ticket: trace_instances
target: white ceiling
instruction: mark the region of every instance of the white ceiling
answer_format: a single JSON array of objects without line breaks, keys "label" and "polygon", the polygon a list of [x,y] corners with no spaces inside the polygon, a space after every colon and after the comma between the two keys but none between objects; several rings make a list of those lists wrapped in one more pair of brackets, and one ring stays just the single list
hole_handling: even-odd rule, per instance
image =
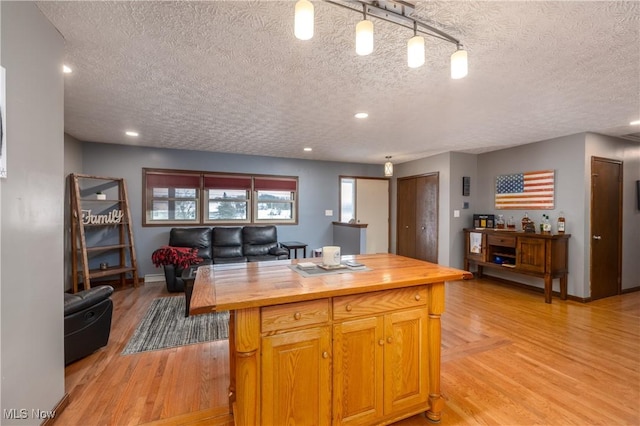
[{"label": "white ceiling", "polygon": [[[413,32],[375,18],[375,50],[371,56],[359,57],[354,52],[354,27],[362,15],[315,0],[315,38],[306,42],[293,37],[293,1],[37,2],[37,6],[66,39],[66,62],[75,72],[65,76],[65,131],[79,140],[134,145],[323,160],[383,163],[388,154],[397,163],[448,151],[481,152],[587,131],[617,136],[640,131],[629,122],[640,119],[640,1],[568,1],[520,2],[423,1],[416,4],[416,16],[460,39],[469,53],[469,75],[463,80],[450,80],[449,57],[456,46],[427,37],[427,65],[415,70],[406,66],[406,42]],[[359,121],[352,116],[359,111],[369,112],[369,119]],[[124,130],[139,130],[139,138],[126,137]],[[311,153],[302,152],[309,145]]]}]

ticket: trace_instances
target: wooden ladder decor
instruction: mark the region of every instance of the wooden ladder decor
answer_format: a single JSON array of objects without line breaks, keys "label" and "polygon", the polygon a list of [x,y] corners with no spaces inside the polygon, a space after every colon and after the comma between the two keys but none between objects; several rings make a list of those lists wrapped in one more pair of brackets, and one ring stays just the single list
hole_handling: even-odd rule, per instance
[{"label": "wooden ladder decor", "polygon": [[125,286],[128,273],[132,275],[134,286],[138,285],[138,276],[136,256],[126,184],[123,178],[104,177],[81,174],[69,174],[71,210],[71,229],[73,293],[77,292],[80,286],[85,290],[91,288],[92,279],[119,275],[121,285]]}]

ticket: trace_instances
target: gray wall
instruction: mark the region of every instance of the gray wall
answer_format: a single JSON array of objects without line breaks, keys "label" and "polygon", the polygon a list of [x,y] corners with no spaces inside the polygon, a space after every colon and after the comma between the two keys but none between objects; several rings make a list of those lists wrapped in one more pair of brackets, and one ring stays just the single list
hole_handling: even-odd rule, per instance
[{"label": "gray wall", "polygon": [[[623,221],[622,286],[623,290],[640,286],[640,211],[637,207],[638,203],[636,188],[636,181],[640,180],[640,143],[594,134],[588,133],[586,137],[585,160],[585,182],[590,182],[591,157],[596,156],[623,161]],[[589,225],[591,220],[587,204],[585,216],[584,232],[586,236],[590,235]],[[591,197],[591,184],[585,184],[585,201],[589,204]],[[585,260],[585,276],[589,276],[588,262]],[[590,251],[586,250],[585,256],[588,260]],[[586,238],[590,243],[592,239]]]},{"label": "gray wall", "polygon": [[[32,409],[52,410],[64,396],[63,301],[63,165],[63,76],[61,70],[64,48],[63,39],[32,2],[0,2],[1,16],[1,65],[6,68],[7,105],[7,160],[8,178],[0,181],[1,192],[0,227],[1,359],[3,424],[38,425],[43,420],[32,418]],[[27,409],[27,419],[7,419],[4,412],[11,409]]]},{"label": "gray wall", "polygon": [[[82,146],[83,152],[82,163],[75,164],[83,170],[67,170],[103,176],[122,177],[126,179],[129,197],[137,256],[140,275],[161,274],[163,269],[154,267],[151,261],[151,255],[155,249],[167,243],[170,227],[142,227],[142,167],[245,173],[290,175],[299,177],[299,225],[278,225],[279,241],[296,240],[308,243],[308,255],[312,249],[332,244],[332,221],[339,220],[339,175],[378,177],[383,173],[383,165],[374,165],[303,160],[168,149],[157,149],[110,144],[84,142]],[[333,210],[333,216],[325,216],[325,210]]]},{"label": "gray wall", "polygon": [[[568,293],[580,297],[590,297],[589,269],[590,259],[590,166],[591,156],[599,156],[624,161],[622,289],[640,288],[640,264],[637,260],[640,256],[640,213],[636,206],[635,182],[640,179],[640,147],[637,143],[590,133],[582,133],[477,155],[457,153],[448,153],[396,165],[392,188],[392,248],[396,247],[396,202],[397,178],[435,172],[439,173],[440,179],[438,263],[458,267],[462,267],[464,245],[462,229],[471,226],[473,213],[503,214],[505,219],[512,215],[518,223],[526,210],[496,210],[494,206],[495,180],[497,175],[539,170],[551,169],[556,170],[555,209],[551,211],[529,210],[528,214],[538,224],[543,213],[549,213],[555,230],[555,223],[560,211],[564,212],[567,223],[567,232],[571,234],[569,245],[569,266]],[[523,282],[542,288],[542,280],[492,269],[491,274]],[[471,194],[468,198],[461,195],[462,176],[471,176]],[[559,281],[554,279],[554,290],[559,291]],[[454,210],[460,210],[460,218],[453,218]],[[469,202],[469,209],[462,209],[465,201]]]},{"label": "gray wall", "polygon": [[[512,215],[518,223],[524,215],[525,210],[498,210],[494,208],[495,180],[498,175],[541,170],[555,170],[555,209],[550,211],[536,210],[526,210],[528,216],[538,225],[544,212],[548,214],[553,225],[561,210],[565,213],[567,232],[571,234],[569,242],[569,262],[568,293],[580,297],[588,297],[590,293],[583,266],[589,261],[585,257],[585,237],[582,225],[585,220],[585,194],[581,189],[585,186],[584,157],[584,133],[486,153],[478,156],[478,191],[481,197],[477,198],[477,209],[473,209],[475,213],[503,214],[507,218]],[[543,288],[543,281],[539,279],[492,270],[491,274],[525,282]],[[554,290],[559,291],[559,281],[554,279]]]}]

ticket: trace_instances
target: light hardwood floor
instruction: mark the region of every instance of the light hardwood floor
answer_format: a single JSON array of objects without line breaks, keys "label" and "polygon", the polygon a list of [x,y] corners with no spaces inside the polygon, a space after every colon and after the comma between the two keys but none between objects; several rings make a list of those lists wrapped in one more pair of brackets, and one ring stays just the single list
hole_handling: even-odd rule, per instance
[{"label": "light hardwood floor", "polygon": [[[479,424],[522,425],[544,424],[555,425],[640,425],[640,291],[584,304],[554,299],[552,304],[545,304],[541,293],[478,279],[447,283],[446,311],[442,318],[442,391],[445,403],[441,425],[472,425]],[[55,425],[232,425],[227,403],[228,349],[226,340],[126,356],[120,354],[153,299],[171,295],[160,284],[146,284],[135,289],[129,288],[117,291],[113,297],[115,307],[110,343],[92,355],[69,366],[65,369],[66,389],[70,397],[70,404],[57,418]],[[398,425],[425,425],[432,424],[422,416],[413,416]]]}]

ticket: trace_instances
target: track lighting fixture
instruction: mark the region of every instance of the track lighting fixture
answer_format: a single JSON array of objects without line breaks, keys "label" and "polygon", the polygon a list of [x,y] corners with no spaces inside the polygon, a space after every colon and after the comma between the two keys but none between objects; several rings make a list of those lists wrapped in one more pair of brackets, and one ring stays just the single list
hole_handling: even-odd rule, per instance
[{"label": "track lighting fixture", "polygon": [[[354,11],[363,14],[363,20],[356,25],[356,54],[361,55],[367,55],[373,52],[373,22],[367,18],[371,16],[405,28],[413,29],[413,37],[408,40],[407,47],[407,62],[409,67],[414,68],[422,66],[425,62],[425,40],[423,35],[436,38],[454,44],[457,49],[451,56],[451,79],[457,79],[464,78],[468,73],[467,51],[462,48],[462,43],[457,39],[444,32],[413,17],[415,5],[403,0],[354,0],[347,2],[340,2],[333,0],[322,0],[327,3]],[[313,6],[309,0],[300,0],[296,3],[295,14],[295,36],[302,40],[307,40],[313,37]],[[358,8],[352,6],[357,4]],[[362,12],[359,7],[362,6]]]}]

